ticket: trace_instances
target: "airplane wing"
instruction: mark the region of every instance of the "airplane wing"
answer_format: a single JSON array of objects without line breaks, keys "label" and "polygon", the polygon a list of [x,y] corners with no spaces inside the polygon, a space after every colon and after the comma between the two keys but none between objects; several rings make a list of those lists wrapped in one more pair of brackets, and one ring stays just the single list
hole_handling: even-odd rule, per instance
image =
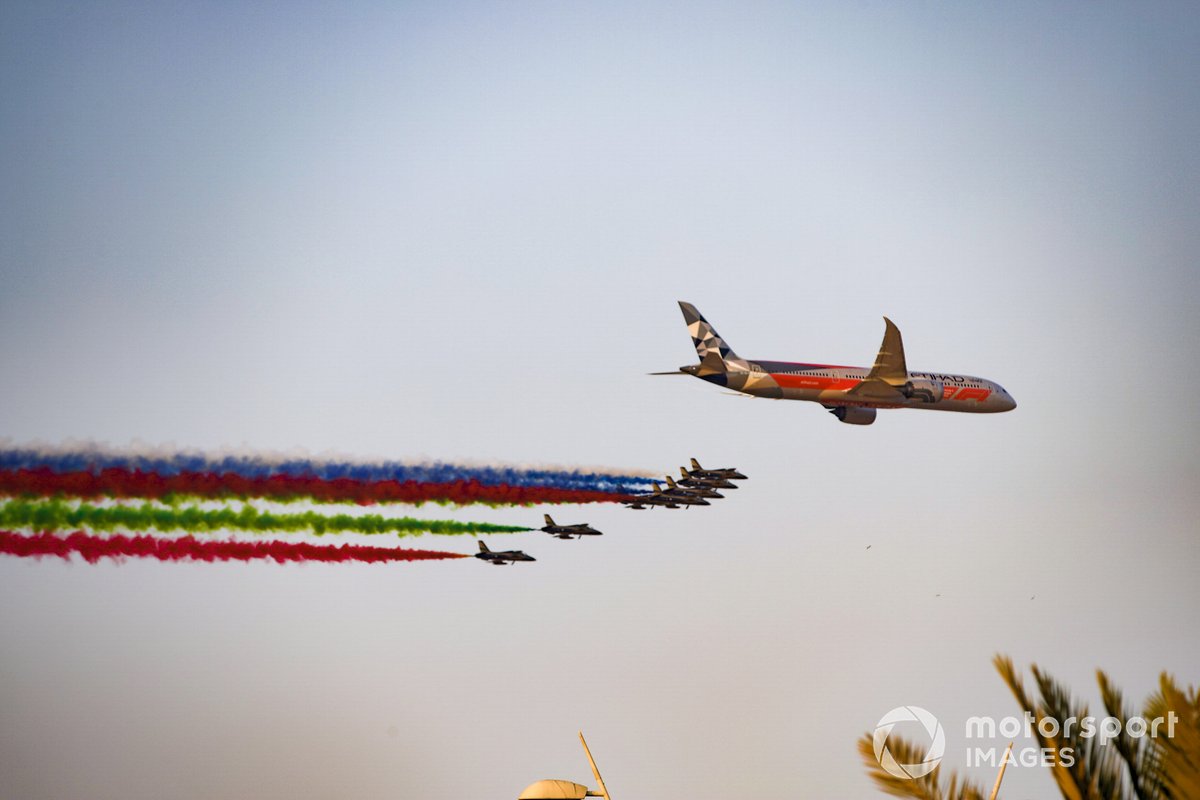
[{"label": "airplane wing", "polygon": [[895,387],[904,385],[908,380],[908,373],[901,335],[897,326],[885,316],[885,331],[882,343],[875,362],[866,378],[854,387],[846,392],[846,396],[865,402],[904,404],[906,397]]},{"label": "airplane wing", "polygon": [[846,392],[846,396],[864,402],[870,402],[892,404],[903,404],[906,400],[905,395],[898,389],[884,380],[867,378]]},{"label": "airplane wing", "polygon": [[867,381],[878,380],[888,384],[904,384],[908,379],[908,373],[901,335],[896,325],[885,316],[885,334],[874,365],[867,376]]}]

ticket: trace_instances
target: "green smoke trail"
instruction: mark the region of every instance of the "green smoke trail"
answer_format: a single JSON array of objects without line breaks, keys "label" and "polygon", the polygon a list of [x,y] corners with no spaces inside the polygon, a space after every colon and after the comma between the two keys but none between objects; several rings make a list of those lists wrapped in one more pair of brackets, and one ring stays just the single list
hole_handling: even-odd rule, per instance
[{"label": "green smoke trail", "polygon": [[279,514],[261,511],[245,504],[240,509],[226,508],[210,510],[194,506],[161,507],[146,503],[139,506],[115,506],[101,507],[88,504],[72,505],[59,500],[39,501],[13,500],[0,506],[0,527],[27,528],[43,531],[84,528],[96,531],[111,531],[115,529],[202,532],[225,529],[262,533],[309,531],[318,535],[347,532],[409,536],[431,533],[441,535],[512,533],[530,531],[527,527],[404,517],[397,518],[374,515],[359,516],[344,514],[328,516],[314,512]]}]

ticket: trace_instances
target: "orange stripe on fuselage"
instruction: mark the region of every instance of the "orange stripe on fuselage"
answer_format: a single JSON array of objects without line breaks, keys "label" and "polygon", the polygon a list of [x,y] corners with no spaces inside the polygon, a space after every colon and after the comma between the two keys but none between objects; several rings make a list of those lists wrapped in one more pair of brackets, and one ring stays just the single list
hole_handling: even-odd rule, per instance
[{"label": "orange stripe on fuselage", "polygon": [[802,389],[818,391],[847,391],[860,383],[861,379],[853,378],[830,377],[808,374],[772,373],[771,376],[779,386],[785,388]]}]

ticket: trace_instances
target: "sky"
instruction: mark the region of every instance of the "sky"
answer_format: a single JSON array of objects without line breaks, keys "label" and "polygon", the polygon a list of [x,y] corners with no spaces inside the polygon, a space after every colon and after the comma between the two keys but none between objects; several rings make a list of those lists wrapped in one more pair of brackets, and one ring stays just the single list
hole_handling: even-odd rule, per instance
[{"label": "sky", "polygon": [[[10,445],[96,442],[112,446],[673,471],[689,457],[749,474],[741,489],[711,509],[633,512],[614,506],[551,509],[560,522],[589,521],[606,536],[568,543],[531,533],[503,539],[539,559],[499,571],[472,560],[391,565],[123,564],[0,559],[0,795],[25,798],[513,797],[539,777],[592,781],[574,732],[583,729],[614,796],[877,797],[854,746],[894,706],[921,705],[947,729],[947,767],[990,786],[993,769],[966,767],[965,719],[1020,713],[990,662],[997,652],[1047,669],[1098,710],[1095,670],[1102,667],[1138,706],[1166,670],[1186,684],[1200,680],[1200,640],[1189,631],[1200,607],[1197,395],[1200,183],[1200,13],[1184,3],[56,3],[8,3],[0,7],[0,436]],[[675,301],[692,301],[742,357],[870,366],[888,315],[903,331],[910,368],[981,375],[1005,385],[1019,408],[1001,416],[882,411],[873,427],[842,426],[815,404],[738,399],[693,379],[646,376],[696,360]],[[1053,797],[1047,769],[1009,769],[1003,798]],[[544,508],[465,508],[441,516],[536,525]]]}]

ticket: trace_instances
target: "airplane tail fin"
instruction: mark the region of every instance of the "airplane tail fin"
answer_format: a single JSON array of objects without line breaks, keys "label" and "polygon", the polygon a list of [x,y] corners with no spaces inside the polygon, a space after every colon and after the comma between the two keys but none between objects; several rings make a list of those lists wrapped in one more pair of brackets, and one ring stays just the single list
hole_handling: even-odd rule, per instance
[{"label": "airplane tail fin", "polygon": [[544,514],[545,525],[552,527],[556,525],[549,514]]},{"label": "airplane tail fin", "polygon": [[677,488],[675,483],[672,477],[668,475],[669,476],[665,476],[666,481],[668,485],[668,487],[672,489]]},{"label": "airplane tail fin", "polygon": [[481,553],[489,553],[491,552],[483,540],[478,540],[479,549]]},{"label": "airplane tail fin", "polygon": [[691,475],[686,468],[680,467],[681,478],[687,479],[691,477]]},{"label": "airplane tail fin", "polygon": [[728,345],[693,305],[683,301],[679,302],[688,330],[692,337],[702,368],[707,371],[720,372],[735,370],[749,370],[749,364],[737,356]]},{"label": "airplane tail fin", "polygon": [[660,485],[656,482],[652,482],[654,494],[662,494],[662,490]]},{"label": "airplane tail fin", "polygon": [[698,471],[703,469],[694,457],[690,459],[691,467],[693,471]]}]

